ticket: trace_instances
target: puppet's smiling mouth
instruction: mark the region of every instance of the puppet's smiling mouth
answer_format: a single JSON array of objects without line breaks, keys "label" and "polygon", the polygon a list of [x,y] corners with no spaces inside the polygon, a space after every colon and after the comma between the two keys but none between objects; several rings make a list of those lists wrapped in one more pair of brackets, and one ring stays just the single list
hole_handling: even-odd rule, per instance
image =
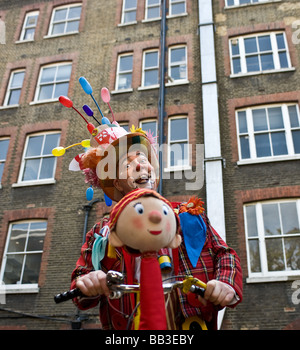
[{"label": "puppet's smiling mouth", "polygon": [[153,235],[158,235],[163,231],[161,230],[149,230],[147,231]]},{"label": "puppet's smiling mouth", "polygon": [[147,183],[150,179],[151,175],[150,177],[149,174],[146,174],[142,175],[134,181],[138,184],[143,184]]}]

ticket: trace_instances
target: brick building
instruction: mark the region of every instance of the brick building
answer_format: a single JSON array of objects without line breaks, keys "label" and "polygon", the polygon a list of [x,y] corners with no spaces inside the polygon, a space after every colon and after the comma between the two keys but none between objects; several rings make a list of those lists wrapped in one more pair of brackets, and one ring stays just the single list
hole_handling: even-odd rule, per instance
[{"label": "brick building", "polygon": [[86,103],[100,116],[91,98],[84,93],[77,79],[84,75],[93,86],[93,95],[106,116],[111,117],[109,107],[101,101],[100,91],[105,85],[110,90],[112,111],[121,125],[150,128],[163,144],[185,150],[181,153],[164,152],[162,170],[161,193],[170,200],[185,200],[194,194],[204,199],[209,217],[214,227],[239,254],[244,272],[244,301],[234,310],[227,309],[219,318],[222,329],[270,329],[299,328],[300,226],[300,118],[299,109],[300,9],[298,1],[216,0],[182,0],[156,1],[99,1],[94,0],[14,1],[0,0],[0,18],[5,29],[5,45],[0,35],[0,205],[0,277],[5,293],[0,295],[0,329],[68,329],[72,327],[93,328],[99,327],[97,308],[80,313],[71,302],[55,305],[53,296],[69,287],[71,273],[78,257],[85,232],[104,214],[111,210],[105,204],[102,192],[96,192],[93,201],[88,202],[85,196],[86,188],[82,175],[68,170],[69,162],[82,150],[78,146],[68,150],[63,157],[54,158],[50,151],[58,145],[66,147],[89,137],[83,121],[76,112],[61,105],[58,101],[60,94],[69,96],[78,110]]}]

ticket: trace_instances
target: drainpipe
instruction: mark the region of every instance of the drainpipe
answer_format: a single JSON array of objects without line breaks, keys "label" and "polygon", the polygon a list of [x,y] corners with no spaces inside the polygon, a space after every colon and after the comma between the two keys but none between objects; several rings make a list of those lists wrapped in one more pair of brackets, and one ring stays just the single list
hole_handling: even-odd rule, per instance
[{"label": "drainpipe", "polygon": [[158,187],[158,192],[162,195],[162,185],[163,163],[163,154],[161,146],[164,142],[164,120],[165,110],[164,112],[165,106],[165,84],[164,80],[165,76],[165,65],[166,49],[165,45],[166,39],[166,0],[161,0],[161,22],[160,45],[160,85],[158,106],[159,116],[159,129],[158,127],[159,135],[158,134],[159,143],[159,175],[160,179]]},{"label": "drainpipe", "polygon": [[[200,52],[202,88],[203,120],[205,157],[204,161],[205,167],[206,199],[207,213],[212,225],[226,242],[224,199],[223,186],[223,177],[222,173],[225,162],[221,155],[220,130],[219,121],[218,98],[218,91],[216,70],[213,15],[212,0],[198,0],[199,22]],[[218,323],[219,329],[223,319],[224,312],[219,312]]]}]

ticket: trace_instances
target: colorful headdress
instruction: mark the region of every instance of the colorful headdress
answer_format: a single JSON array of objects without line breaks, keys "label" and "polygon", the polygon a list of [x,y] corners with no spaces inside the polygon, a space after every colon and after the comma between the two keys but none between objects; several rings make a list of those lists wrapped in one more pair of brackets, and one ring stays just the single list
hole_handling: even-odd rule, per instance
[{"label": "colorful headdress", "polygon": [[[111,200],[118,201],[122,198],[122,194],[114,187],[114,181],[117,177],[117,167],[119,159],[130,150],[140,150],[146,155],[154,170],[156,184],[159,180],[159,165],[154,145],[154,139],[151,132],[145,132],[139,128],[137,129],[133,126],[129,132],[119,125],[115,118],[109,103],[110,99],[109,91],[105,88],[102,88],[101,95],[103,102],[107,103],[112,114],[113,120],[112,122],[104,116],[98,104],[92,94],[93,90],[90,84],[84,77],[80,77],[79,81],[84,91],[92,97],[102,117],[101,124],[94,115],[94,113],[88,105],[84,105],[83,109],[87,116],[91,117],[98,123],[97,127],[86,119],[73,105],[73,103],[68,97],[60,96],[59,100],[65,107],[74,109],[83,119],[87,123],[87,128],[90,134],[90,140],[85,140],[65,148],[61,147],[56,147],[51,153],[56,156],[60,156],[64,154],[66,149],[77,145],[81,145],[87,148],[85,152],[78,155],[72,160],[69,166],[69,170],[74,171],[83,171],[85,175],[85,182],[94,187],[101,188],[105,195],[106,204],[111,205]],[[87,191],[87,200],[92,199],[92,186]]]}]

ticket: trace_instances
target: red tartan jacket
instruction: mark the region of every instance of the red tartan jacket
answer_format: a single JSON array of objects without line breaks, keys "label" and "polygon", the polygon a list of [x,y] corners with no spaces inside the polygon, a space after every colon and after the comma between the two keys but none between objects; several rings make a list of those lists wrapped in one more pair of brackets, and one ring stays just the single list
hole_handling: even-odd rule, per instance
[{"label": "red tartan jacket", "polygon": [[[242,301],[242,271],[239,258],[234,250],[227,245],[213,228],[210,224],[206,215],[201,214],[206,226],[206,240],[199,258],[195,269],[191,264],[187,255],[184,240],[178,249],[173,250],[173,263],[175,266],[175,275],[191,275],[201,280],[206,283],[213,278],[231,285],[239,298],[239,302],[229,307],[235,307],[238,303]],[[92,298],[80,298],[72,299],[78,308],[82,310],[94,307],[100,303],[100,319],[103,329],[129,329],[131,320],[130,316],[134,310],[135,304],[134,296],[128,294],[119,299],[111,300],[103,296]],[[180,324],[188,317],[199,315],[204,319],[207,325],[208,329],[217,329],[217,315],[220,308],[215,306],[209,301],[205,307],[199,302],[194,293],[184,294],[177,288],[177,296],[172,299],[176,305],[172,312],[175,313],[176,323],[175,329],[180,329]],[[92,250],[95,233],[99,234],[101,229],[108,223],[108,217],[94,226],[86,235],[86,241],[81,250],[81,255],[77,262],[76,267],[71,276],[71,289],[75,288],[76,279],[80,276],[93,271],[92,258]],[[109,258],[105,256],[101,263],[102,270],[105,272],[112,270],[120,271],[125,274],[125,283],[131,284],[134,283],[134,257],[130,255],[122,248],[116,250],[116,258]]]}]

